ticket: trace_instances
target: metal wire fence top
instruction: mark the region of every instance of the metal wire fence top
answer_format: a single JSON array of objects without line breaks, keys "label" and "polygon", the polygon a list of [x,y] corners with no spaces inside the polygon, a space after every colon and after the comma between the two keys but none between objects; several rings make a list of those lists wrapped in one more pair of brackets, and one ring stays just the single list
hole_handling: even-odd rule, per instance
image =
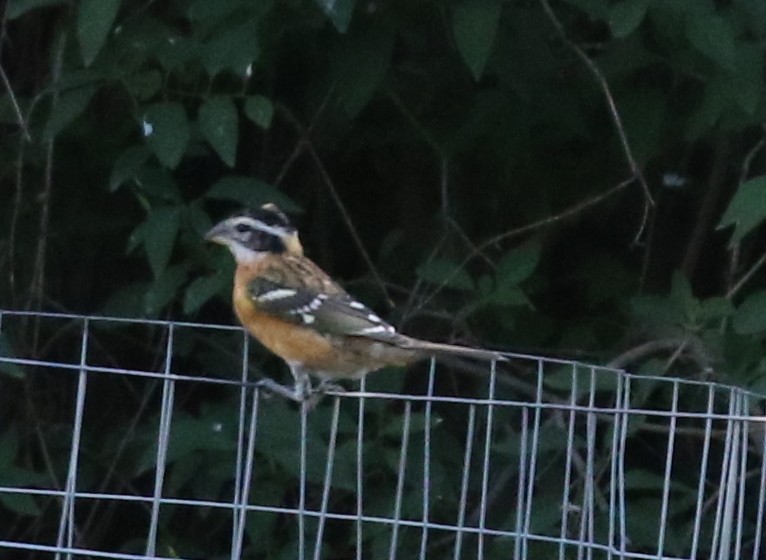
[{"label": "metal wire fence top", "polygon": [[0,532],[0,547],[14,558],[372,558],[632,558],[760,558],[766,473],[763,459],[765,398],[751,392],[715,383],[640,375],[569,361],[508,353],[509,363],[490,363],[482,376],[464,376],[432,361],[409,373],[381,371],[347,392],[329,394],[313,411],[261,393],[254,383],[267,370],[272,377],[281,376],[282,366],[253,353],[242,329],[230,326],[0,310],[0,517],[10,520]]}]

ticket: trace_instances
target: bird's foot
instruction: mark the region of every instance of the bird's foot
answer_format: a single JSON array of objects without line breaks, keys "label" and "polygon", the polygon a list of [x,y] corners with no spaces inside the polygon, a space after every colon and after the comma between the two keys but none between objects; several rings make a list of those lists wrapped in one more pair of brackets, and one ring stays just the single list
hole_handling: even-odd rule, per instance
[{"label": "bird's foot", "polygon": [[323,393],[332,392],[338,392],[342,393],[347,391],[342,385],[325,380],[323,381],[316,387],[315,392]]},{"label": "bird's foot", "polygon": [[298,390],[297,384],[295,389],[281,384],[270,378],[264,378],[256,382],[255,386],[268,392],[269,393],[278,395],[297,402],[303,402],[307,399],[307,395],[303,392]]}]

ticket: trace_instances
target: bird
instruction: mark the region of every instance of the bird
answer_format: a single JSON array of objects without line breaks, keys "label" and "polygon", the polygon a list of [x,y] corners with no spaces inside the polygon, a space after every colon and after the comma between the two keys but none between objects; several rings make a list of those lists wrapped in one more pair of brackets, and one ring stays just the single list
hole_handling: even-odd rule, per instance
[{"label": "bird", "polygon": [[[236,262],[232,294],[234,311],[244,329],[270,351],[286,362],[294,379],[294,387],[284,386],[269,378],[261,379],[261,386],[298,402],[306,401],[315,392],[337,387],[338,380],[359,378],[387,366],[406,366],[418,360],[439,356],[454,356],[492,361],[505,360],[500,352],[421,340],[402,334],[367,306],[353,297],[316,264],[305,255],[297,230],[285,214],[272,202],[258,208],[246,209],[214,225],[205,235],[205,240],[228,247]],[[311,386],[311,375],[321,380],[316,389]]]}]

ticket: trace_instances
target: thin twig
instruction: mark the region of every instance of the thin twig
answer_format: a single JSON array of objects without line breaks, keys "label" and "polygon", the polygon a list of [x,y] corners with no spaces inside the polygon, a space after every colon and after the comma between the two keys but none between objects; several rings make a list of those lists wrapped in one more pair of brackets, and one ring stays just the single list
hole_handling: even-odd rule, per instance
[{"label": "thin twig", "polygon": [[22,112],[16,96],[14,92],[11,84],[2,64],[0,64],[0,78],[1,79],[4,87],[7,92],[17,119],[18,124],[24,138],[27,142],[31,141],[31,137],[29,133],[27,124]]},{"label": "thin twig", "polygon": [[357,247],[373,277],[386,302],[390,307],[394,307],[394,303],[389,295],[384,282],[363,243],[348,211],[338,193],[334,183],[322,160],[308,135],[308,131],[286,107],[279,106],[281,112],[294,127],[303,140],[305,150],[312,158],[346,225]]},{"label": "thin twig", "polygon": [[751,279],[766,262],[766,254],[765,252],[728,292],[727,291],[726,297],[730,299],[735,296],[740,289]]},{"label": "thin twig", "polygon": [[[329,102],[333,90],[332,87],[323,100],[305,131],[299,133],[299,137],[294,149],[283,165],[272,184],[276,187],[280,185],[284,179],[287,173],[299,156],[303,153],[309,137],[313,131]],[[292,124],[297,127],[300,132],[301,129],[300,124],[286,107],[278,106],[278,109],[291,120]]]},{"label": "thin twig", "polygon": [[389,294],[382,278],[364,245],[352,220],[351,217],[338,193],[334,183],[310,140],[305,148],[314,160],[317,167],[330,193],[344,220],[359,251],[366,263],[387,303],[392,309],[395,305]]},{"label": "thin twig", "polygon": [[665,339],[650,341],[630,349],[608,362],[605,367],[612,369],[621,369],[634,362],[661,351],[676,349],[682,347],[686,342],[685,338],[677,339]]},{"label": "thin twig", "polygon": [[[727,278],[727,284],[729,287],[726,297],[731,299],[742,286],[763,263],[763,260],[759,260],[740,280],[734,283],[734,278],[738,269],[741,244],[738,242],[732,247]],[[758,142],[748,151],[743,161],[740,171],[738,186],[739,188],[745,182],[750,173],[752,162],[756,156],[766,145],[766,136],[762,136]],[[766,260],[766,254],[760,258]]]},{"label": "thin twig", "polygon": [[631,177],[606,191],[578,203],[557,214],[505,232],[491,238],[481,243],[448,275],[442,281],[431,293],[422,300],[416,310],[422,308],[440,291],[476,256],[489,247],[514,237],[540,229],[574,216],[619,192],[634,182],[635,177]]},{"label": "thin twig", "polygon": [[566,45],[579,57],[592,74],[599,85],[606,100],[611,117],[621,143],[624,155],[633,174],[643,191],[645,200],[644,218],[635,239],[638,239],[644,230],[650,207],[656,205],[642,172],[635,159],[621,118],[609,86],[604,75],[583,49],[568,37],[562,23],[551,8],[548,0],[540,0],[542,6],[549,19]]}]

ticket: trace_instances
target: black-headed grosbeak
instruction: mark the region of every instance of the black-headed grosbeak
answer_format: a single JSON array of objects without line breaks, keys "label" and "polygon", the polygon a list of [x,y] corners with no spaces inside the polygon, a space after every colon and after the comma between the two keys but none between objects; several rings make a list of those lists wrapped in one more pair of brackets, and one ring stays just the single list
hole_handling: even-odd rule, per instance
[{"label": "black-headed grosbeak", "polygon": [[304,254],[296,229],[275,204],[267,204],[259,209],[240,213],[218,223],[206,234],[205,239],[227,246],[235,258],[237,265],[234,281],[233,304],[238,319],[249,333],[288,364],[295,380],[295,391],[267,379],[262,384],[272,390],[298,401],[304,400],[311,392],[309,373],[318,376],[324,386],[337,379],[358,378],[372,371],[391,365],[404,366],[417,360],[441,354],[447,354],[491,360],[503,360],[502,355],[496,352],[459,346],[423,341],[400,334],[365,305],[357,301]]}]

